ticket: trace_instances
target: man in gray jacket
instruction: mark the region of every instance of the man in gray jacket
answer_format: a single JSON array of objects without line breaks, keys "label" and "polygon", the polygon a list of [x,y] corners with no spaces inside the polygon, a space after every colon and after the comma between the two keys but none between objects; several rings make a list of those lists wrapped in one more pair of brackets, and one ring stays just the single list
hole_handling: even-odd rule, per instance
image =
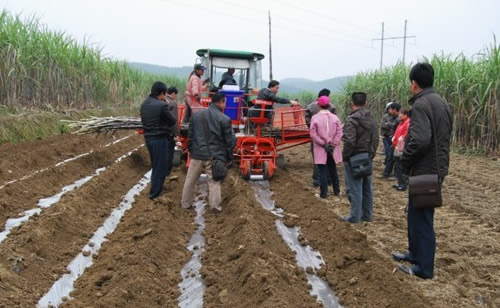
[{"label": "man in gray jacket", "polygon": [[[449,165],[449,157],[453,120],[451,108],[433,89],[434,77],[434,71],[431,65],[427,63],[418,63],[410,70],[410,91],[414,95],[409,102],[412,107],[410,125],[405,147],[401,159],[403,173],[412,176],[431,174],[437,174],[441,184],[448,173]],[[407,214],[408,240],[408,252],[403,253],[393,252],[393,258],[397,261],[405,261],[414,265],[410,266],[398,264],[398,268],[405,273],[414,275],[424,279],[433,279],[436,239],[433,225],[434,207],[416,209],[409,197]]]},{"label": "man in gray jacket", "polygon": [[[232,164],[233,152],[236,142],[236,138],[232,129],[231,119],[222,112],[225,107],[226,100],[224,95],[220,93],[216,93],[212,98],[211,106],[204,110],[194,113],[189,124],[188,143],[188,147],[190,155],[190,163],[183,189],[182,199],[181,203],[182,207],[187,209],[191,207],[194,199],[194,189],[196,182],[204,169],[208,177],[209,195],[209,205],[212,210],[219,212],[221,211],[221,200],[220,181],[213,180],[212,175],[212,160],[218,160],[228,164]],[[208,131],[204,128],[207,127]]]},{"label": "man in gray jacket", "polygon": [[353,110],[346,120],[343,130],[343,134],[344,147],[342,152],[344,164],[344,171],[347,189],[348,198],[351,204],[351,212],[349,216],[341,217],[342,220],[352,223],[358,223],[362,220],[368,222],[372,221],[373,209],[373,199],[372,178],[372,174],[359,178],[355,178],[352,172],[350,162],[350,158],[357,154],[367,153],[372,161],[375,156],[379,141],[376,122],[370,111],[365,108],[366,102],[366,94],[362,92],[354,92],[352,95],[352,101],[351,106]]}]

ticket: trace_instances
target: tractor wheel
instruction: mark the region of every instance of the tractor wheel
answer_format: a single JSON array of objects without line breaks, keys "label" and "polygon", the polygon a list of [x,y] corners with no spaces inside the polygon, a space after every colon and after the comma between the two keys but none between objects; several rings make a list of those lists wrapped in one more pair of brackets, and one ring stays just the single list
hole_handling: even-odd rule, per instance
[{"label": "tractor wheel", "polygon": [[269,172],[269,160],[268,162],[267,160],[263,162],[263,179],[265,180],[269,180],[270,177]]},{"label": "tractor wheel", "polygon": [[245,162],[244,160],[244,166],[242,170],[240,170],[242,176],[245,180],[249,181],[251,177],[252,169],[252,163],[250,160],[246,160]]},{"label": "tractor wheel", "polygon": [[285,159],[284,154],[278,154],[278,157],[276,159],[276,163],[278,167],[278,168],[283,169],[287,168],[286,167],[286,163]]},{"label": "tractor wheel", "polygon": [[174,151],[173,155],[172,164],[172,165],[177,167],[181,165],[182,152],[180,151]]}]

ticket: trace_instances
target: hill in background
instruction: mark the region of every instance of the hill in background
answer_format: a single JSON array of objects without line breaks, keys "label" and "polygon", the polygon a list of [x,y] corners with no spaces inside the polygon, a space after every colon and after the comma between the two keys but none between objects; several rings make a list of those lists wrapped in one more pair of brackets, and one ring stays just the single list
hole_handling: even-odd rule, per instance
[{"label": "hill in background", "polygon": [[[327,88],[334,92],[341,92],[346,82],[353,76],[341,76],[321,81],[315,81],[303,78],[287,78],[280,80],[281,86],[279,91],[290,94],[294,94],[306,91],[317,93],[323,88]],[[185,80],[192,70],[192,66],[173,67],[169,67],[143,63],[134,62],[130,62],[129,65],[134,68],[138,69],[145,72],[175,76]],[[263,87],[269,82],[263,80]]]}]

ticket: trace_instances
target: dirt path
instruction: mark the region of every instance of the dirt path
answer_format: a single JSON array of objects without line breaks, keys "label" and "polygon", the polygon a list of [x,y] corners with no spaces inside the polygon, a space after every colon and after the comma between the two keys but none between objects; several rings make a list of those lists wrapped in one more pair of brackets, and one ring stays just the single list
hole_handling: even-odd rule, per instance
[{"label": "dirt path", "polygon": [[181,189],[184,178],[184,172],[178,171],[174,174],[178,180],[167,182],[167,194],[154,203],[147,198],[148,187],[136,201],[132,209],[127,213],[115,232],[108,239],[95,259],[95,264],[87,270],[83,276],[77,282],[71,296],[76,298],[59,307],[175,307],[180,293],[177,286],[181,279],[180,272],[184,263],[189,260],[190,255],[185,248],[191,234],[194,230],[192,213],[179,207],[180,201],[180,195],[176,193]]},{"label": "dirt path", "polygon": [[[437,236],[436,277],[430,281],[406,276],[398,272],[394,273],[403,283],[429,299],[437,307],[498,307],[500,303],[500,261],[498,257],[500,250],[500,227],[498,217],[500,209],[497,205],[499,200],[500,181],[496,178],[500,171],[500,162],[484,158],[470,158],[452,154],[450,176],[446,178],[443,191],[445,206],[435,211],[435,228]],[[396,182],[378,178],[382,173],[382,155],[378,155],[375,162],[374,179],[374,188],[375,194],[373,223],[353,227],[366,237],[370,246],[376,249],[381,259],[393,267],[397,264],[390,259],[390,252],[397,250],[403,250],[407,248],[405,205],[407,201],[406,192],[396,192],[392,187]],[[294,179],[303,187],[307,187],[311,182],[312,166],[310,155],[306,147],[291,149],[287,155],[290,165],[295,166],[278,175]],[[334,216],[332,220],[336,227],[338,223],[337,216],[349,214],[349,204],[346,197],[329,199],[324,204]],[[311,187],[307,188],[308,202],[318,204],[314,195],[317,191]],[[281,188],[284,184],[274,180],[273,187]],[[342,178],[342,167],[338,166]]]},{"label": "dirt path", "polygon": [[35,217],[15,230],[0,246],[0,304],[10,307],[17,305],[24,307],[36,304],[37,300],[47,291],[55,280],[66,271],[65,268],[86,243],[92,234],[110,213],[112,209],[118,205],[125,192],[134,185],[147,170],[146,151],[143,149],[109,168],[100,176],[95,178],[79,189],[69,193],[59,202],[43,211],[39,217]]},{"label": "dirt path", "polygon": [[224,196],[224,208],[221,215],[207,214],[206,221],[206,250],[202,255],[202,272],[206,282],[205,307],[321,307],[309,293],[309,288],[304,271],[297,266],[294,253],[288,248],[277,232],[274,222],[277,218],[265,209],[256,201],[252,190],[248,183],[234,174],[225,181],[223,186]]}]

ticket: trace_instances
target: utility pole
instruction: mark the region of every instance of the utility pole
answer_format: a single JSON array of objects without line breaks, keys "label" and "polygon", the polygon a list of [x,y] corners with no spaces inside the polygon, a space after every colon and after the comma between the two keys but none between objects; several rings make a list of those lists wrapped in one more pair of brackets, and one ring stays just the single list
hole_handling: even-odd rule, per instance
[{"label": "utility pole", "polygon": [[270,74],[270,80],[273,80],[272,67],[272,49],[271,32],[271,19],[270,10],[268,11],[269,23],[269,56]]},{"label": "utility pole", "polygon": [[405,36],[399,37],[384,37],[384,23],[382,23],[382,36],[381,38],[373,39],[373,41],[377,41],[380,40],[381,42],[381,52],[380,69],[382,69],[383,53],[384,40],[395,40],[402,39],[404,40],[403,55],[402,61],[405,62],[406,44],[406,39],[409,38],[416,38],[416,36],[407,36],[407,20],[405,20],[404,35]]},{"label": "utility pole", "polygon": [[403,59],[402,61],[404,65],[405,62],[405,58],[406,46],[407,30],[407,20],[405,20],[404,32],[404,36],[403,53]]}]

